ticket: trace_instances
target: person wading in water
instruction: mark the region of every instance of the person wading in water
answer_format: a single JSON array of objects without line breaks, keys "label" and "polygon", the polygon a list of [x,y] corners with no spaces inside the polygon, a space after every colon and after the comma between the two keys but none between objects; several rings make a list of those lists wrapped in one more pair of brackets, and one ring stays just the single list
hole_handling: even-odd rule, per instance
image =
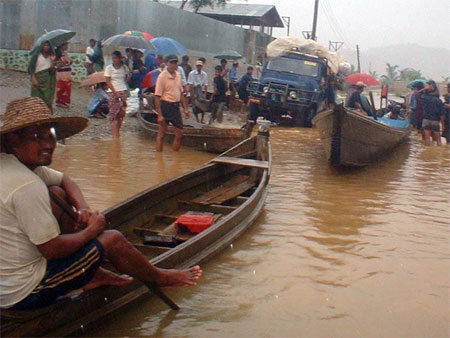
[{"label": "person wading in water", "polygon": [[[105,230],[105,217],[97,211],[91,211],[78,185],[66,175],[48,167],[51,163],[57,139],[66,138],[83,130],[87,124],[86,119],[81,117],[58,117],[51,115],[50,109],[40,98],[26,97],[13,100],[8,105],[0,130],[2,150],[0,157],[0,170],[2,177],[0,193],[0,240],[2,247],[0,254],[0,307],[22,310],[48,306],[58,298],[73,290],[82,288],[86,291],[105,285],[123,285],[131,283],[133,278],[118,275],[101,267],[106,258],[120,272],[136,278],[145,283],[154,283],[162,287],[180,287],[196,285],[203,272],[198,266],[184,270],[166,270],[157,268],[117,230]],[[49,191],[78,210],[77,222],[72,221],[68,214],[50,201]]]},{"label": "person wading in water", "polygon": [[182,79],[177,70],[178,68],[178,57],[175,55],[169,55],[167,58],[167,67],[158,77],[155,90],[155,106],[158,116],[159,127],[156,142],[156,151],[163,151],[163,143],[164,137],[167,131],[168,123],[172,124],[174,128],[175,136],[173,143],[173,150],[178,152],[181,146],[183,123],[180,108],[180,102],[183,106],[185,115],[187,119],[190,117],[189,111],[184,96],[182,95],[183,91]]}]

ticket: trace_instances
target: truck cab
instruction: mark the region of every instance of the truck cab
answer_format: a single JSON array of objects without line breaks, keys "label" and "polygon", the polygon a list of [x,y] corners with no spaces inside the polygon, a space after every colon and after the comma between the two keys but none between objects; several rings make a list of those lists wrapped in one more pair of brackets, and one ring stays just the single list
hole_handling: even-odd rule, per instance
[{"label": "truck cab", "polygon": [[260,115],[273,122],[297,126],[311,126],[311,121],[317,111],[321,109],[324,103],[325,97],[325,91],[328,83],[327,78],[327,60],[319,57],[298,52],[293,52],[284,56],[273,58],[267,61],[264,66],[260,79],[249,84],[250,98],[250,109],[257,109]]}]

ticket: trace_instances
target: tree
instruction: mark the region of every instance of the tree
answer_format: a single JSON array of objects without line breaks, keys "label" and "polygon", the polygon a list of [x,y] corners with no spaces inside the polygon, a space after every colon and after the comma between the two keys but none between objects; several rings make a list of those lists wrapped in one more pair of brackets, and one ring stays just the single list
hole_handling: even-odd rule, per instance
[{"label": "tree", "polygon": [[394,66],[389,63],[387,63],[386,66],[386,75],[382,75],[381,78],[383,82],[384,83],[388,83],[388,84],[399,80],[398,68],[399,66],[398,65],[394,65]]},{"label": "tree", "polygon": [[424,78],[420,70],[416,70],[411,68],[406,68],[402,70],[400,70],[400,79],[405,81],[408,82],[418,79]]},{"label": "tree", "polygon": [[208,6],[210,7],[214,7],[216,5],[221,6],[225,6],[225,4],[230,0],[182,0],[181,4],[180,9],[184,9],[186,5],[189,1],[191,7],[195,9],[195,13],[197,13],[200,8]]},{"label": "tree", "polygon": [[441,76],[442,82],[443,83],[444,83],[448,84],[450,81],[450,76]]},{"label": "tree", "polygon": [[375,71],[369,71],[369,74],[376,79],[380,78],[379,77],[379,74]]}]

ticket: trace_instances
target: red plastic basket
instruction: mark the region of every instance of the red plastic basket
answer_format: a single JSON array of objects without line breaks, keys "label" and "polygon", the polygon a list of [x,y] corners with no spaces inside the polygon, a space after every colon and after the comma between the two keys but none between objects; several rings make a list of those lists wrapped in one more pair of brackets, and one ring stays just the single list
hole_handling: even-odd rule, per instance
[{"label": "red plastic basket", "polygon": [[185,214],[180,216],[179,216],[175,222],[175,228],[182,226],[186,227],[190,232],[195,233],[199,233],[203,231],[209,227],[214,223],[214,216],[210,215],[195,215]]}]

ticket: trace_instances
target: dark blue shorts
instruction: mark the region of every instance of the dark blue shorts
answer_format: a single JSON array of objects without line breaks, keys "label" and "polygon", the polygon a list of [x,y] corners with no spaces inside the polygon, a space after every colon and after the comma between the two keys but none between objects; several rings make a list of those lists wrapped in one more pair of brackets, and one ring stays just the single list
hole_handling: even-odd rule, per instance
[{"label": "dark blue shorts", "polygon": [[238,95],[240,100],[241,99],[246,105],[248,102],[249,95],[247,91],[247,90],[238,90]]},{"label": "dark blue shorts", "polygon": [[170,102],[162,101],[161,99],[161,111],[163,116],[166,123],[167,124],[171,124],[175,127],[181,129],[183,129],[183,121],[181,115],[180,107],[180,103],[178,102]]},{"label": "dark blue shorts", "polygon": [[73,290],[79,289],[89,283],[102,262],[104,257],[104,250],[99,241],[95,239],[68,257],[48,261],[47,264],[46,274],[38,286],[23,300],[13,306],[13,309],[22,310],[36,309],[50,305],[60,296],[62,296]]}]

